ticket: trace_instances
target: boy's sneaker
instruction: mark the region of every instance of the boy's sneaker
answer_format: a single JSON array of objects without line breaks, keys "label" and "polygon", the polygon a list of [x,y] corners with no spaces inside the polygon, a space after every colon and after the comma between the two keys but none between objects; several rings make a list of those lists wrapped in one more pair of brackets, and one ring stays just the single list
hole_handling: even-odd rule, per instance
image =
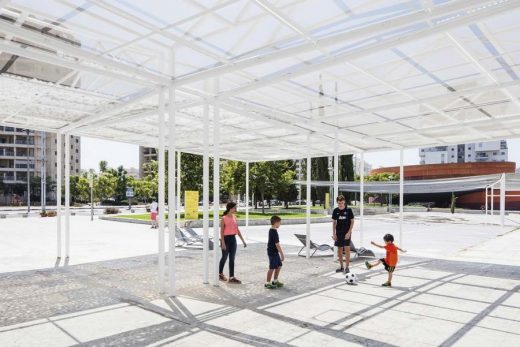
[{"label": "boy's sneaker", "polygon": [[275,289],[276,287],[274,284],[270,283],[265,283],[264,286],[264,288],[269,289]]},{"label": "boy's sneaker", "polygon": [[342,267],[337,269],[336,268],[336,273],[344,272],[344,268]]},{"label": "boy's sneaker", "polygon": [[372,267],[372,265],[367,261],[365,261],[365,266],[366,264],[367,269],[371,269]]},{"label": "boy's sneaker", "polygon": [[350,272],[349,267],[345,267],[345,269],[344,273],[346,274]]},{"label": "boy's sneaker", "polygon": [[272,285],[278,288],[280,288],[284,286],[284,284],[282,282],[278,281],[274,282],[273,280]]},{"label": "boy's sneaker", "polygon": [[381,285],[384,287],[391,287],[391,283],[390,282],[386,282]]}]

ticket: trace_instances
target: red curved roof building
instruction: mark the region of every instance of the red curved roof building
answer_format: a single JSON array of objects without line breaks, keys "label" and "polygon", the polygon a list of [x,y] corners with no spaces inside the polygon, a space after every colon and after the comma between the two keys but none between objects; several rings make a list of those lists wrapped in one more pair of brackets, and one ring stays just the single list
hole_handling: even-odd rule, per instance
[{"label": "red curved roof building", "polygon": [[[448,178],[507,173],[515,173],[516,167],[516,162],[470,162],[466,163],[430,164],[404,166],[404,180],[419,180]],[[485,192],[483,188],[482,190],[456,193],[457,199],[456,203],[457,207],[461,207],[475,209],[481,209],[485,204]],[[442,194],[408,194],[404,196],[405,203],[412,202],[418,202],[433,201],[439,206],[446,206],[450,200],[451,192],[447,192]],[[520,197],[516,196],[506,196],[506,209],[511,210],[520,210]],[[371,170],[369,174],[373,174],[386,172],[399,173],[399,166],[393,167],[385,167]],[[499,203],[499,191],[495,190],[494,203],[495,209],[498,209]],[[506,195],[520,195],[520,192],[514,191],[508,191]],[[488,204],[492,203],[489,197]]]}]

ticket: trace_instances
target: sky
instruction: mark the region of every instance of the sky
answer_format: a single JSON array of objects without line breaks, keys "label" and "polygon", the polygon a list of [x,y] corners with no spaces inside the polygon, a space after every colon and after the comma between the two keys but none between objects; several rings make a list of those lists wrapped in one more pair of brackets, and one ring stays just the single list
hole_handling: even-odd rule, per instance
[{"label": "sky", "polygon": [[[125,168],[139,168],[139,155],[138,146],[134,145],[85,137],[82,137],[81,144],[81,168],[85,170],[92,168],[98,171],[99,163],[102,159],[108,161],[108,166],[115,168],[122,164]],[[380,167],[395,166],[399,166],[399,151],[390,151],[386,152],[368,153],[364,155],[365,161],[372,165],[374,169]],[[508,140],[508,153],[509,161],[513,161],[519,163],[516,167],[520,167],[520,138],[516,139]],[[407,165],[419,164],[419,155],[417,149],[404,150],[404,164]]]}]

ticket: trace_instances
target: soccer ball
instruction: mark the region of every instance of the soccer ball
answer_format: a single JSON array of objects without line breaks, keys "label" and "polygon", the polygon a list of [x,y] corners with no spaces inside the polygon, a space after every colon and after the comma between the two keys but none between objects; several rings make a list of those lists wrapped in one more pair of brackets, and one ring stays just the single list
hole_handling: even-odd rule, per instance
[{"label": "soccer ball", "polygon": [[358,284],[357,283],[357,276],[353,273],[350,272],[346,274],[346,283],[352,285]]}]

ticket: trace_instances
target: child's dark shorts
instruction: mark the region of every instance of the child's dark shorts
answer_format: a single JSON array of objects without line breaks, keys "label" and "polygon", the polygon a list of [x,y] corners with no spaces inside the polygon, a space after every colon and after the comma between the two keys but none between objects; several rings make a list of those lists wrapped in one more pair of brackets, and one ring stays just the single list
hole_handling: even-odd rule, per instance
[{"label": "child's dark shorts", "polygon": [[386,262],[384,258],[380,259],[380,260],[384,266],[385,270],[390,273],[393,273],[395,269],[395,266],[389,266]]},{"label": "child's dark shorts", "polygon": [[282,266],[282,262],[279,254],[275,254],[277,255],[269,255],[269,269],[271,269],[273,270],[278,268]]}]

